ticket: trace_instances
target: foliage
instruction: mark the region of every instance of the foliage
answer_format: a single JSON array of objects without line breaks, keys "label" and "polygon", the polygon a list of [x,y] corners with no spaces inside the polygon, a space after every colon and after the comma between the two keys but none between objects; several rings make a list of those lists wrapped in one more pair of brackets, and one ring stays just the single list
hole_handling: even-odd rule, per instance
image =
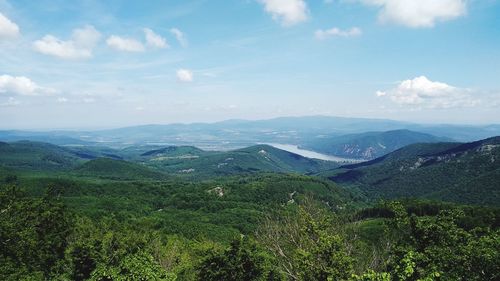
[{"label": "foliage", "polygon": [[396,280],[433,280],[439,278],[446,280],[498,280],[500,276],[500,231],[489,228],[475,228],[469,231],[459,226],[458,222],[466,215],[459,209],[444,210],[439,212],[437,216],[429,217],[418,217],[414,215],[408,216],[400,204],[394,204],[395,216],[389,225],[396,235],[394,237],[394,247],[392,251],[392,256],[388,269],[394,273]]},{"label": "foliage", "polygon": [[276,256],[279,269],[286,274],[289,279],[294,280],[329,280],[346,279],[352,272],[352,259],[347,253],[344,241],[339,229],[333,226],[338,220],[323,208],[318,206],[310,199],[305,201],[303,206],[299,206],[297,210],[293,210],[281,217],[267,219],[257,233],[260,242]]},{"label": "foliage", "polygon": [[198,279],[201,280],[249,280],[280,280],[279,276],[271,268],[270,257],[258,248],[257,244],[247,237],[243,237],[233,241],[228,249],[221,252],[214,251],[210,252],[206,258],[201,263],[198,267]]},{"label": "foliage", "polygon": [[19,278],[49,278],[60,270],[60,262],[64,256],[64,251],[68,242],[66,238],[70,231],[71,218],[67,214],[66,208],[58,197],[49,190],[43,198],[30,198],[14,184],[1,187],[0,194],[0,280],[15,280]]}]

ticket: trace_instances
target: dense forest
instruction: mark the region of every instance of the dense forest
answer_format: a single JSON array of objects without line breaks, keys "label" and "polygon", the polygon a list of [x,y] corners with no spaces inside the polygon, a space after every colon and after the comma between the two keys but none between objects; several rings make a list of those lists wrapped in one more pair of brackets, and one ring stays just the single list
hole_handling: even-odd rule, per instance
[{"label": "dense forest", "polygon": [[499,209],[475,207],[428,201],[386,201],[363,209],[363,204],[335,185],[310,177],[266,174],[250,177],[229,179],[213,189],[211,183],[108,181],[42,178],[18,178],[12,175],[4,177],[0,196],[1,280],[438,280],[498,280],[500,271]]}]

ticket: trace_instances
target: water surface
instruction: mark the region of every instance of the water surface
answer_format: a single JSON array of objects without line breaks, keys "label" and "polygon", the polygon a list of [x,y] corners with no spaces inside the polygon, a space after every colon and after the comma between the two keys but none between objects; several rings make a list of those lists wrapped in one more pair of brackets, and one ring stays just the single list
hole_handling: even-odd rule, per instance
[{"label": "water surface", "polygon": [[331,155],[324,154],[317,152],[300,148],[296,145],[287,144],[269,143],[264,143],[271,146],[272,146],[276,148],[290,152],[309,158],[324,160],[328,161],[343,162],[354,163],[361,162],[360,160],[354,159],[344,158]]}]

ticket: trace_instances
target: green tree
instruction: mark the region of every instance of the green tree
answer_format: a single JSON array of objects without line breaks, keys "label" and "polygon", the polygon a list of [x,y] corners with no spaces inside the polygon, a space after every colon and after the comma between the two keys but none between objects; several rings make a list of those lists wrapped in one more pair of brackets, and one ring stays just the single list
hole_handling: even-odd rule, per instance
[{"label": "green tree", "polygon": [[347,280],[353,272],[353,259],[349,256],[343,236],[343,230],[338,226],[342,223],[333,213],[321,206],[311,199],[306,199],[301,206],[295,209],[291,209],[273,218],[271,217],[265,219],[257,233],[259,240],[276,258],[278,266],[290,280]]},{"label": "green tree", "polygon": [[460,227],[459,223],[465,216],[464,212],[458,208],[440,211],[437,216],[418,217],[414,215],[409,216],[402,213],[394,218],[389,225],[399,236],[394,239],[395,244],[393,248],[389,265],[389,271],[392,272],[395,280],[433,280],[437,278],[445,280],[500,280],[500,270],[500,243],[498,231],[487,228],[478,228],[468,231]]},{"label": "green tree", "polygon": [[65,249],[67,245],[67,237],[71,230],[71,219],[63,203],[53,193],[49,192],[42,198],[30,198],[21,190],[13,185],[1,186],[0,196],[0,279],[5,280],[34,279],[48,279],[53,278],[59,274],[64,256]]},{"label": "green tree", "polygon": [[269,256],[256,246],[258,245],[247,237],[243,237],[232,242],[230,248],[221,252],[211,252],[202,262],[198,268],[198,276],[199,280],[204,280],[209,281],[214,280],[249,280],[280,280],[280,275],[270,269]]}]

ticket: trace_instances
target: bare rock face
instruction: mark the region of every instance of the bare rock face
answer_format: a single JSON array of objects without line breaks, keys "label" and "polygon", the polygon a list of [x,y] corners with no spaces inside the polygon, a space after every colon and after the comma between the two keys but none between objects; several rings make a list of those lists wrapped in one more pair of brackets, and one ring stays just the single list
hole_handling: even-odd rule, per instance
[{"label": "bare rock face", "polygon": [[210,194],[214,194],[218,196],[218,197],[222,197],[224,196],[224,192],[225,192],[223,188],[223,187],[218,186],[214,188],[207,191]]}]

